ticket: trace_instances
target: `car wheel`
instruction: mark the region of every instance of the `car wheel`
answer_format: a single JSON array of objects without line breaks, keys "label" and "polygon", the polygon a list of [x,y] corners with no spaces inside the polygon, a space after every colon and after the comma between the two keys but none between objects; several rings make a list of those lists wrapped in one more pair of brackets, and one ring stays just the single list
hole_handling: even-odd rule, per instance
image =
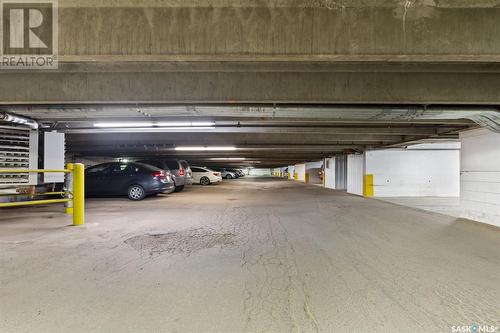
[{"label": "car wheel", "polygon": [[184,185],[180,186],[176,186],[175,191],[176,192],[180,192],[184,189]]},{"label": "car wheel", "polygon": [[128,188],[128,198],[131,200],[137,201],[141,200],[145,198],[145,191],[143,187],[139,185],[133,185]]},{"label": "car wheel", "polygon": [[232,175],[228,175],[230,174],[226,175],[226,179],[232,179],[233,178]]},{"label": "car wheel", "polygon": [[202,177],[200,180],[200,184],[203,185],[210,185],[211,183],[211,182],[208,177]]}]

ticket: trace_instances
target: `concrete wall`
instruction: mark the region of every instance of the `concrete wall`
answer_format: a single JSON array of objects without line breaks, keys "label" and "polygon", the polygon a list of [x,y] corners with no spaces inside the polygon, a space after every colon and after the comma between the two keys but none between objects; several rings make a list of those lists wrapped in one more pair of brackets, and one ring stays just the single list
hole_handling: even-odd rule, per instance
[{"label": "concrete wall", "polygon": [[323,161],[317,161],[315,162],[307,162],[306,165],[306,172],[309,176],[309,183],[312,184],[322,184],[322,182],[319,176],[319,173],[323,164]]},{"label": "concrete wall", "polygon": [[460,135],[462,144],[460,181],[461,185],[461,206],[463,213],[463,217],[495,225],[500,227],[500,134],[491,132],[485,129],[480,129],[461,133]]},{"label": "concrete wall", "polygon": [[366,152],[366,166],[365,173],[374,175],[374,196],[379,197],[423,197],[427,196],[450,197],[458,197],[460,193],[460,156],[459,143],[451,143],[446,145],[418,145],[405,150],[383,150]]},{"label": "concrete wall", "polygon": [[353,194],[359,195],[363,195],[363,190],[364,168],[364,155],[348,155],[347,162],[347,192]]},{"label": "concrete wall", "polygon": [[294,171],[297,175],[297,181],[305,182],[305,178],[306,166],[305,164],[297,164],[295,165],[295,169]]}]

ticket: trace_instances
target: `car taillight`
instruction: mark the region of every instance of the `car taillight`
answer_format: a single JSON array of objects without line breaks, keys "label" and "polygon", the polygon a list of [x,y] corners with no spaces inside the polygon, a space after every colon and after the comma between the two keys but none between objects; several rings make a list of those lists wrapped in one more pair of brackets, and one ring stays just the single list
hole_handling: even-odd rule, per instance
[{"label": "car taillight", "polygon": [[179,175],[181,176],[185,176],[185,171],[182,167],[179,171]]},{"label": "car taillight", "polygon": [[166,177],[165,173],[162,171],[156,171],[152,173],[152,175],[153,177],[161,179],[165,179]]},{"label": "car taillight", "polygon": [[214,176],[218,176],[221,174],[217,172],[214,172],[213,174]]}]

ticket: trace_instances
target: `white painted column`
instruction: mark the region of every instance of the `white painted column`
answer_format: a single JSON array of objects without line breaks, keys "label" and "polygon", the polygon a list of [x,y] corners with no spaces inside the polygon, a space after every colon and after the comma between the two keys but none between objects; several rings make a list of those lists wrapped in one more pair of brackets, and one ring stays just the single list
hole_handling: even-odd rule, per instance
[{"label": "white painted column", "polygon": [[335,189],[336,187],[336,183],[335,162],[335,157],[331,157],[333,158],[326,158],[325,161],[325,166],[324,171],[325,171],[324,175],[325,179],[325,187],[331,189]]},{"label": "white painted column", "polygon": [[462,145],[461,158],[461,172],[460,176],[461,192],[461,200],[462,216],[474,220],[498,226],[500,226],[500,133],[495,133],[485,129],[480,129],[460,133]]},{"label": "white painted column", "polygon": [[347,192],[353,194],[359,195],[363,195],[364,176],[365,172],[364,173],[365,167],[365,158],[364,154],[362,155],[348,155],[347,160]]},{"label": "white painted column", "polygon": [[305,178],[306,166],[305,164],[296,164],[295,167],[295,172],[297,175],[297,181],[305,182]]}]

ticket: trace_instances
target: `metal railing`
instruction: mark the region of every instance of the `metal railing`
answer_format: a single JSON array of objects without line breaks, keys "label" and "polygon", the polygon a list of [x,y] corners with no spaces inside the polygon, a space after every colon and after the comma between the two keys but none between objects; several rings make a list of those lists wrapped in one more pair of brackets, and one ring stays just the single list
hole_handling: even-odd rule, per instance
[{"label": "metal railing", "polygon": [[84,164],[78,163],[68,163],[65,170],[54,170],[36,169],[34,170],[17,168],[15,169],[0,169],[0,173],[6,174],[27,173],[64,173],[68,175],[69,179],[68,184],[72,184],[70,192],[55,192],[25,193],[3,194],[0,196],[29,196],[52,195],[65,195],[67,198],[55,199],[34,200],[0,203],[0,208],[50,204],[57,203],[67,203],[66,213],[73,215],[73,226],[83,225],[85,221],[85,190],[84,192],[85,182],[84,178],[85,172]]}]

